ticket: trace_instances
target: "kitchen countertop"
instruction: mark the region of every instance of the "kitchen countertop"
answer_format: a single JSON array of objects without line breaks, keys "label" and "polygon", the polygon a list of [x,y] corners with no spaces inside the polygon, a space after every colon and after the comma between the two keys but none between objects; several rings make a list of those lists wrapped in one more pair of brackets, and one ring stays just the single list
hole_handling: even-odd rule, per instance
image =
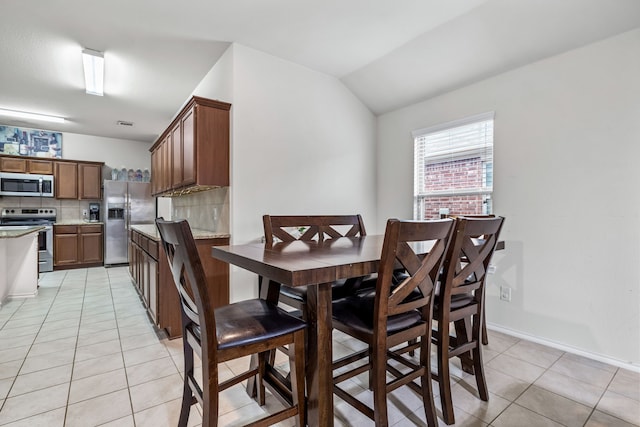
[{"label": "kitchen countertop", "polygon": [[[141,224],[137,225],[131,225],[131,229],[139,232],[151,239],[159,242],[161,239],[155,224]],[[195,229],[191,229],[192,233],[195,240],[203,239],[226,238],[230,237],[230,233],[224,233],[214,232],[209,230]]]},{"label": "kitchen countertop", "polygon": [[0,228],[0,239],[9,238],[17,238],[25,236],[31,233],[37,232],[45,228],[44,226],[5,226]]}]

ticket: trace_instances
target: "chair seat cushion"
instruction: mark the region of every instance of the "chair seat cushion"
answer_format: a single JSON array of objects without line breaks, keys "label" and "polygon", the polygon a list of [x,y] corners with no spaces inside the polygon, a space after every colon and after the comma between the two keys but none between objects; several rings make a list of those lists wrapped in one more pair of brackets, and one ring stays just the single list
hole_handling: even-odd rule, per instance
[{"label": "chair seat cushion", "polygon": [[[451,296],[451,310],[456,310],[467,306],[475,303],[475,297],[471,294],[456,294]],[[437,295],[434,304],[434,311],[439,311],[440,302],[439,295]]]},{"label": "chair seat cushion", "polygon": [[246,345],[253,344],[300,330],[306,328],[306,323],[299,319],[288,314],[278,307],[264,300],[256,299],[243,301],[214,309],[219,350]]},{"label": "chair seat cushion", "polygon": [[[376,276],[367,276],[360,278],[336,281],[332,285],[332,300],[337,300],[352,295],[358,290],[370,288],[375,288]],[[301,303],[306,303],[307,297],[307,286],[292,287],[284,285],[281,285],[280,290],[281,295],[300,302]]]},{"label": "chair seat cushion", "polygon": [[[334,302],[333,307],[333,318],[338,322],[365,333],[373,333],[375,295],[375,291],[370,291]],[[423,322],[421,314],[416,310],[401,314],[387,317],[387,333],[391,334],[408,328]]]}]

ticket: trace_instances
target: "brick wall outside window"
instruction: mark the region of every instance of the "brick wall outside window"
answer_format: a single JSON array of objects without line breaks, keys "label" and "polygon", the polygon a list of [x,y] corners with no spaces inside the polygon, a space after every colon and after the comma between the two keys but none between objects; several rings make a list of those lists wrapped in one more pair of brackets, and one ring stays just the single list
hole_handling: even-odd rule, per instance
[{"label": "brick wall outside window", "polygon": [[[482,186],[482,162],[480,156],[466,159],[428,164],[425,168],[425,188],[427,192],[442,191],[457,189],[477,188]],[[440,218],[440,208],[449,208],[449,215],[478,214],[483,214],[483,195],[467,195],[465,196],[435,196],[427,197],[424,201],[425,219],[435,219]]]}]

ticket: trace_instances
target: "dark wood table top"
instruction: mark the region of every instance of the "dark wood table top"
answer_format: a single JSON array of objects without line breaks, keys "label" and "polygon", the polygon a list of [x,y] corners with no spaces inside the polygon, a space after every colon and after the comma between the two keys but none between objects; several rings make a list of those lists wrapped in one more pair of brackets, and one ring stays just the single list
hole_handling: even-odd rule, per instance
[{"label": "dark wood table top", "polygon": [[[279,242],[268,248],[264,243],[255,243],[239,245],[211,247],[213,257],[253,272],[289,286],[300,286],[332,282],[336,280],[362,276],[377,272],[384,236],[380,235],[368,235],[361,237],[346,237],[325,240],[321,242],[309,241]],[[414,250],[424,253],[430,251],[431,246],[429,242]],[[496,250],[504,249],[504,241],[499,241]]]},{"label": "dark wood table top", "polygon": [[289,286],[299,286],[332,282],[341,279],[369,274],[376,271],[381,253],[384,235],[373,235],[360,237],[346,237],[325,240],[321,242],[309,241],[279,242],[268,248],[264,243],[227,246],[218,246],[211,248],[213,257],[248,270]]}]

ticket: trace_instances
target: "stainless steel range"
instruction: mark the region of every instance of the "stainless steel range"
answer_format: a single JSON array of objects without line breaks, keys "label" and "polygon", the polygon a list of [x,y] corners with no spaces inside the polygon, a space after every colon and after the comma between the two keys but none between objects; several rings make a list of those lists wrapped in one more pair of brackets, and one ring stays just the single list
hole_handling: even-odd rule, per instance
[{"label": "stainless steel range", "polygon": [[53,225],[56,221],[57,208],[3,208],[0,214],[0,229],[3,226],[14,226],[25,225],[32,226],[41,225],[46,227],[42,230],[38,233],[38,252],[39,272],[44,272],[53,271]]}]

